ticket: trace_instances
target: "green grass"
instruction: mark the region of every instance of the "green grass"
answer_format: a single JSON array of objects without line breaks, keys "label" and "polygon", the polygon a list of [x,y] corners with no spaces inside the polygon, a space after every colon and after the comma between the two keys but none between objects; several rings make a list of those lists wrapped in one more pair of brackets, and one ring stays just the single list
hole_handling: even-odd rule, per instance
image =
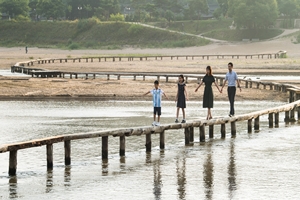
[{"label": "green grass", "polygon": [[277,29],[267,29],[247,30],[232,30],[225,29],[221,30],[214,30],[204,34],[202,35],[206,37],[222,40],[233,41],[241,41],[244,39],[257,39],[262,40],[269,39],[275,37],[279,35],[283,32],[283,30]]},{"label": "green grass", "polygon": [[189,47],[190,46],[199,46],[206,45],[210,42],[201,38],[183,35],[150,28],[126,23],[101,23],[95,22],[91,20],[69,22],[65,21],[61,22],[18,22],[0,21],[0,46],[10,47],[17,46],[33,46],[47,48],[76,49],[120,49],[126,46],[145,48]]}]

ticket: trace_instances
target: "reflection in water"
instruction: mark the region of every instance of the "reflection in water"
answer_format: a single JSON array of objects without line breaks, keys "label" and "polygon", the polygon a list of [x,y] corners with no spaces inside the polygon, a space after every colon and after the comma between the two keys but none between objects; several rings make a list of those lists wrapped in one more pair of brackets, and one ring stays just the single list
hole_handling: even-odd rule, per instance
[{"label": "reflection in water", "polygon": [[152,163],[151,158],[151,152],[146,152],[146,164],[151,164]]},{"label": "reflection in water", "polygon": [[126,170],[126,161],[125,156],[121,156],[123,157],[120,157],[120,169],[122,170]]},{"label": "reflection in water", "polygon": [[71,166],[65,166],[64,177],[64,183],[65,187],[67,187],[71,186],[71,182],[70,184],[71,178]]},{"label": "reflection in water", "polygon": [[102,174],[103,176],[107,176],[108,174],[108,167],[109,163],[108,165],[108,159],[103,159],[102,162]]},{"label": "reflection in water", "polygon": [[228,183],[229,197],[231,200],[234,196],[234,193],[237,188],[236,185],[236,176],[237,176],[236,172],[235,155],[235,141],[236,140],[232,139],[230,145],[230,153],[229,157],[228,172]]},{"label": "reflection in water", "polygon": [[179,199],[185,199],[186,191],[186,158],[186,152],[184,152],[182,156],[183,157],[178,157],[177,160],[176,164],[177,180],[178,188],[177,188]]},{"label": "reflection in water", "polygon": [[203,180],[205,191],[206,200],[207,199],[212,199],[213,191],[213,178],[214,169],[212,157],[212,151],[211,149],[212,143],[209,143],[207,146],[207,158],[203,166]]},{"label": "reflection in water", "polygon": [[53,185],[53,172],[52,170],[48,170],[46,176],[47,174],[46,183],[46,193],[48,193],[52,191]]},{"label": "reflection in water", "polygon": [[164,151],[160,151],[160,158],[156,161],[153,163],[154,180],[154,186],[153,190],[155,198],[157,200],[161,199],[161,191],[163,184],[162,186],[161,172],[160,168],[161,166],[161,162],[164,157]]},{"label": "reflection in water", "polygon": [[18,198],[17,191],[17,177],[15,176],[11,177],[10,176],[9,183],[9,197],[12,198]]}]

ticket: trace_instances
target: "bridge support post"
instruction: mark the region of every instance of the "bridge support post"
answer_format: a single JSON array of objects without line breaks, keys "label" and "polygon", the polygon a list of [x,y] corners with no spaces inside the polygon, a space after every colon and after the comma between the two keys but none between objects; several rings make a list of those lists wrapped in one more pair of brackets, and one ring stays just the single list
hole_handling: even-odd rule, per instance
[{"label": "bridge support post", "polygon": [[16,175],[17,165],[17,150],[12,150],[14,151],[10,151],[9,158],[9,173],[8,171],[9,176],[14,176]]},{"label": "bridge support post", "polygon": [[290,118],[289,119],[290,114],[289,116],[289,111],[285,111],[285,117],[284,121],[287,122],[289,122]]},{"label": "bridge support post", "polygon": [[225,138],[226,136],[226,125],[225,124],[221,124],[221,138]]},{"label": "bridge support post", "polygon": [[220,82],[219,86],[223,86],[223,80],[225,79],[221,78],[220,77]]},{"label": "bridge support post", "polygon": [[275,113],[275,127],[278,128],[279,126],[279,113]]},{"label": "bridge support post", "polygon": [[190,136],[190,142],[194,142],[194,127],[190,127],[189,130],[190,128],[189,132]]},{"label": "bridge support post", "polygon": [[252,133],[252,119],[249,119],[248,122],[248,133]]},{"label": "bridge support post", "polygon": [[185,133],[184,131],[185,135],[185,145],[188,145],[190,142],[190,132],[189,128],[185,128]]},{"label": "bridge support post", "polygon": [[214,136],[214,125],[209,125],[209,138],[213,138]]},{"label": "bridge support post", "polygon": [[236,122],[231,122],[231,136],[234,137],[236,136]]},{"label": "bridge support post", "polygon": [[146,135],[146,145],[145,143],[146,148],[146,152],[151,152],[151,148],[152,144],[151,139],[151,133],[147,134]]},{"label": "bridge support post", "polygon": [[119,154],[121,156],[125,156],[125,135],[121,136],[119,138],[120,145]]},{"label": "bridge support post", "polygon": [[268,116],[269,122],[269,128],[273,128],[273,113],[269,113],[269,118]]},{"label": "bridge support post", "polygon": [[102,139],[102,161],[104,159],[108,159],[108,136],[103,136]]},{"label": "bridge support post", "polygon": [[164,131],[160,133],[160,149],[165,149],[165,132]]},{"label": "bridge support post", "polygon": [[69,139],[68,141],[64,141],[65,156],[65,165],[70,165],[71,163],[71,142]]},{"label": "bridge support post", "polygon": [[47,170],[52,170],[53,168],[53,144],[47,144],[46,146],[47,162]]},{"label": "bridge support post", "polygon": [[199,128],[200,134],[200,142],[205,142],[205,125],[201,125]]},{"label": "bridge support post", "polygon": [[245,88],[248,88],[248,81],[246,81],[245,86]]},{"label": "bridge support post", "polygon": [[260,121],[259,116],[256,118],[255,119],[254,126],[254,130],[257,131],[259,131],[259,125]]}]

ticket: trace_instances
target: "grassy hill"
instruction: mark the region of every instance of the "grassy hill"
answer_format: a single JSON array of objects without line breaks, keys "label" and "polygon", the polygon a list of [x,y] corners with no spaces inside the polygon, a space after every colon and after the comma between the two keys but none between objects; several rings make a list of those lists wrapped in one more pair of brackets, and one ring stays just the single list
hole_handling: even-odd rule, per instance
[{"label": "grassy hill", "polygon": [[121,48],[125,46],[155,48],[172,48],[177,47],[200,46],[208,44],[210,42],[205,39],[178,34],[141,26],[136,24],[122,23],[100,23],[93,19],[87,19],[73,22],[20,22],[0,21],[0,46],[10,47],[15,46],[30,46],[56,48],[67,48],[71,49],[88,48],[114,49]]}]

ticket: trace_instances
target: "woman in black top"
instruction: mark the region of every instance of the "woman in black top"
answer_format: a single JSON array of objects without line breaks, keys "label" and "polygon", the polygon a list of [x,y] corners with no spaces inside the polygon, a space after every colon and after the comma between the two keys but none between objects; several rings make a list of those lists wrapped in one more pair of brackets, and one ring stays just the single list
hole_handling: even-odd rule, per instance
[{"label": "woman in black top", "polygon": [[181,123],[186,123],[185,115],[186,101],[188,98],[186,88],[186,84],[185,84],[183,75],[180,75],[178,79],[178,88],[176,97],[175,102],[177,102],[177,108],[175,124],[176,123],[180,122],[178,120],[179,112],[180,108],[182,109],[183,117],[183,121],[182,119]]},{"label": "woman in black top", "polygon": [[221,91],[217,84],[216,84],[214,76],[212,74],[212,70],[210,66],[207,66],[206,69],[206,74],[201,82],[197,88],[196,88],[195,92],[197,92],[199,88],[200,88],[203,83],[205,83],[205,86],[203,98],[203,108],[208,108],[207,117],[206,119],[212,119],[211,110],[212,107],[213,109],[213,100],[214,100],[212,87],[211,87],[213,82],[221,94]]}]

